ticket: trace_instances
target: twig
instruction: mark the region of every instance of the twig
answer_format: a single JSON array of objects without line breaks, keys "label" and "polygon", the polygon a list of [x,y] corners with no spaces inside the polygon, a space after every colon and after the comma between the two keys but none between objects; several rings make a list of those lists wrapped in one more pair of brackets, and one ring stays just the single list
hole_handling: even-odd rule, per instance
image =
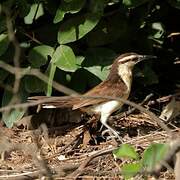
[{"label": "twig", "polygon": [[[127,116],[134,112],[136,109],[137,108],[131,108],[131,109],[119,115],[116,116],[120,119],[125,116],[123,115],[125,114]],[[143,105],[153,96],[152,92],[151,94],[147,95],[144,100],[140,103],[138,104],[142,106]]]},{"label": "twig", "polygon": [[21,51],[18,40],[17,39],[15,35],[11,18],[10,11],[4,7],[2,8],[5,10],[3,10],[6,16],[6,21],[7,29],[8,33],[9,41],[11,41],[14,46],[15,50],[13,61],[14,62],[14,66],[16,67],[14,72],[15,78],[14,84],[13,91],[14,96],[11,101],[12,105],[16,100],[18,100],[17,94],[19,90],[21,78],[20,74],[18,70],[18,69],[20,66],[20,57]]},{"label": "twig", "polygon": [[148,104],[146,105],[150,106],[155,104],[156,103],[161,103],[169,101],[174,97],[176,99],[178,99],[180,95],[180,92],[173,94],[162,97],[159,98],[153,101],[148,102]]},{"label": "twig", "polygon": [[38,39],[35,38],[34,33],[35,32],[32,32],[32,36],[29,34],[25,32],[22,32],[24,35],[31,39],[31,41],[36,42],[38,44],[42,45],[42,41],[41,43]]},{"label": "twig", "polygon": [[[48,165],[45,161],[45,160],[40,154],[40,152],[37,152],[35,156],[33,156],[34,159],[37,163],[41,169],[42,170],[44,170],[44,173],[43,172],[41,172],[42,176],[45,172],[46,176],[47,175],[50,180],[54,179],[52,177],[52,173]],[[40,143],[39,143],[37,135],[33,132],[35,131],[32,131],[32,137],[34,137],[34,141],[35,143],[34,145],[36,149],[40,150]],[[41,126],[41,130],[43,131],[43,134],[46,134],[46,128],[45,126]]]},{"label": "twig", "polygon": [[30,177],[32,178],[38,176],[40,174],[40,170],[34,170],[36,171],[23,172],[21,173],[17,172],[17,174],[2,175],[0,175],[0,179],[14,179],[18,180],[25,179],[25,176],[27,179],[27,177],[31,178]]},{"label": "twig", "polygon": [[175,64],[180,64],[180,61],[176,61],[176,62],[173,63]]},{"label": "twig", "polygon": [[67,144],[62,148],[61,148],[59,152],[56,152],[56,153],[52,155],[45,159],[49,159],[54,158],[57,156],[71,145],[75,142],[73,141],[75,141],[82,135],[82,131],[81,133],[77,135],[74,139],[70,141],[71,142]]},{"label": "twig", "polygon": [[[2,68],[7,71],[11,73],[11,74],[15,74],[17,70],[19,73],[19,75],[21,78],[26,75],[33,75],[40,79],[41,80],[45,82],[48,82],[49,78],[38,70],[39,69],[17,68],[12,66],[2,61],[0,61],[0,68]],[[53,81],[52,85],[54,88],[60,92],[62,92],[69,95],[72,94],[78,94],[78,93],[54,81]]]},{"label": "twig", "polygon": [[175,32],[171,33],[166,37],[170,38],[174,36],[179,36],[180,34],[180,32]]},{"label": "twig", "polygon": [[81,164],[77,170],[68,176],[66,177],[69,178],[77,179],[77,177],[81,174],[84,169],[92,159],[96,158],[96,157],[112,153],[112,151],[116,150],[118,148],[116,147],[112,147],[114,148],[104,149],[99,151],[89,157]]}]

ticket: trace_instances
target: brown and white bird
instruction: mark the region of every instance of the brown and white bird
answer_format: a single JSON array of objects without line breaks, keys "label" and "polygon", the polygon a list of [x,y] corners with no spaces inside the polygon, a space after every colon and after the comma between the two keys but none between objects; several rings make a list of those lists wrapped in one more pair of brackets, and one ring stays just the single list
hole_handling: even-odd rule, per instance
[{"label": "brown and white bird", "polygon": [[[136,53],[125,53],[116,58],[111,67],[110,73],[109,74],[105,81],[102,82],[86,93],[82,96],[103,96],[101,97],[107,96],[115,98],[120,97],[126,100],[129,96],[131,89],[132,82],[133,76],[132,71],[133,73],[133,67],[139,62],[143,60],[148,59],[155,58],[155,56],[147,55],[140,55]],[[57,108],[72,107],[72,110],[81,109],[89,113],[99,114],[101,123],[117,137],[119,137],[117,132],[107,124],[108,118],[111,114],[122,107],[123,103],[119,101],[115,100],[104,99],[98,98],[92,99],[94,98],[82,98],[73,96],[66,100],[61,100],[63,98],[57,97],[34,96],[36,97],[30,97],[29,100],[34,101],[45,98],[47,98],[49,102],[41,104],[43,108]]]}]

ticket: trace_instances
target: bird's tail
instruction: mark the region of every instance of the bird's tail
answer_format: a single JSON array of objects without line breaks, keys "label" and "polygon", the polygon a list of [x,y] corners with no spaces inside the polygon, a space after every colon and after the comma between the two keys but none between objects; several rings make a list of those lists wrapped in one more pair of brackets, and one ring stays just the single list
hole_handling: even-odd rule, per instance
[{"label": "bird's tail", "polygon": [[42,108],[71,108],[73,107],[73,103],[78,99],[80,98],[73,96],[69,96],[55,97],[39,96],[32,96],[34,97],[30,97],[29,96],[28,101],[32,102],[36,102],[38,106],[39,105],[42,105]]}]

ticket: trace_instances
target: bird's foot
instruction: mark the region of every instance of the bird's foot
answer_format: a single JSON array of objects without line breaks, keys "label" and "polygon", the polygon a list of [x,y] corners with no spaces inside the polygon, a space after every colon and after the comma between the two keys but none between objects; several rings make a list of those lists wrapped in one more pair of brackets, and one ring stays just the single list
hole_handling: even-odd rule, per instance
[{"label": "bird's foot", "polygon": [[120,141],[122,144],[123,142],[122,136],[121,138],[118,133],[118,132],[114,130],[112,131],[109,129],[107,129],[103,131],[102,132],[101,134],[104,139],[105,137],[103,136],[107,133],[110,135],[105,139],[110,140],[108,139],[113,139],[117,138],[119,142]]},{"label": "bird's foot", "polygon": [[[103,129],[104,125],[102,124],[99,130],[98,130],[98,132],[101,132]],[[105,132],[104,134],[107,133]],[[106,131],[105,129],[104,131]],[[103,132],[102,132],[103,133]]]}]

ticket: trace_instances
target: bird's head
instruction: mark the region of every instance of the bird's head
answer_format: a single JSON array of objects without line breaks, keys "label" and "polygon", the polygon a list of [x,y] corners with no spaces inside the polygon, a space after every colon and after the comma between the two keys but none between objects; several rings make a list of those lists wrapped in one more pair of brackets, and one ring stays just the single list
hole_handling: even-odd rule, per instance
[{"label": "bird's head", "polygon": [[131,69],[138,63],[144,60],[149,59],[156,58],[155,56],[149,55],[140,55],[136,53],[126,53],[121,55],[116,59],[118,66],[125,66],[130,69]]},{"label": "bird's head", "polygon": [[131,76],[132,70],[134,66],[138,63],[143,60],[155,58],[157,57],[150,55],[140,55],[136,53],[125,53],[117,57],[111,67],[111,70],[109,75],[107,79],[110,79],[115,81],[116,80],[120,77],[118,76],[126,76],[126,74]]}]

